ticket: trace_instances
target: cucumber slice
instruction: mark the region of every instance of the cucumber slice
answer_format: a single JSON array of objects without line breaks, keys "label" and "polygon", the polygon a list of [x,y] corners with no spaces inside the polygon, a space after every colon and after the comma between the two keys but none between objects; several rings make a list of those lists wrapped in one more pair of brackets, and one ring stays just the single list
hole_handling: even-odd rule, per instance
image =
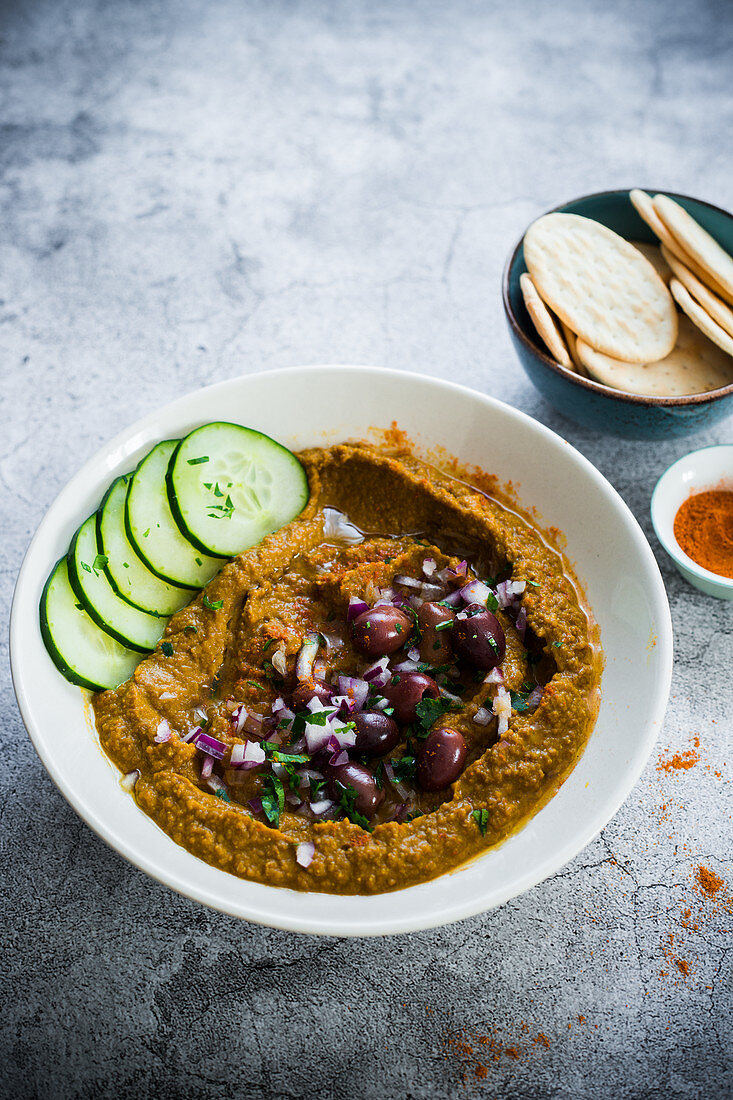
[{"label": "cucumber slice", "polygon": [[166,489],[166,473],[169,461],[178,444],[178,440],[168,440],[160,443],[151,450],[137,468],[128,487],[125,518],[126,534],[139,556],[152,572],[170,584],[194,588],[203,588],[221,567],[221,561],[205,555],[185,538],[172,516]]},{"label": "cucumber slice", "polygon": [[205,552],[223,557],[232,557],[258,542],[266,535],[277,530],[300,513],[308,501],[309,489],[304,469],[292,453],[266,435],[236,424],[217,422],[197,428],[180,441],[168,467],[167,484],[172,513],[181,530],[191,542]]},{"label": "cucumber slice", "polygon": [[69,580],[78,600],[92,620],[106,633],[128,648],[144,652],[153,650],[163,633],[166,620],[139,610],[116,594],[104,570],[104,560],[100,556],[96,527],[96,518],[93,514],[84,522],[73,538],[67,556]]},{"label": "cucumber slice", "polygon": [[98,542],[107,560],[105,570],[113,588],[119,596],[138,609],[159,616],[170,616],[191,600],[192,590],[170,585],[151,572],[137,554],[127,536],[125,528],[125,505],[128,485],[132,475],[128,474],[115,479],[103,499],[96,517]]},{"label": "cucumber slice", "polygon": [[94,691],[117,687],[131,676],[140,659],[140,654],[122,646],[97,626],[80,606],[69,582],[66,558],[62,558],[55,566],[44,588],[40,603],[40,628],[48,652],[55,665],[69,682]]}]

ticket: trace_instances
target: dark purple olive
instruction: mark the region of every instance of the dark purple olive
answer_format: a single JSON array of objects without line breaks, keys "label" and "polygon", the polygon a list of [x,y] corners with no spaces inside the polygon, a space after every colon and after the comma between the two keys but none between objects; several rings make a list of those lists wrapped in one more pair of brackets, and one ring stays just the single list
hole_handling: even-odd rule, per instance
[{"label": "dark purple olive", "polygon": [[382,605],[358,615],[353,624],[353,643],[356,649],[365,656],[378,657],[392,654],[406,642],[412,632],[413,624],[406,614],[397,608],[389,605]]},{"label": "dark purple olive", "polygon": [[463,736],[456,730],[448,728],[437,728],[432,731],[424,743],[417,760],[417,782],[424,791],[435,791],[443,789],[455,781],[459,776],[465,762],[467,749]]},{"label": "dark purple olive", "polygon": [[317,699],[324,705],[332,699],[333,690],[330,685],[320,678],[311,676],[299,683],[292,694],[292,708],[295,712],[306,710],[309,704],[313,699]]},{"label": "dark purple olive", "polygon": [[368,711],[355,714],[353,720],[355,724],[356,740],[354,749],[357,754],[363,754],[369,756],[381,756],[388,752],[400,742],[401,736],[397,723],[389,716],[377,711]]},{"label": "dark purple olive", "polygon": [[443,624],[452,623],[455,617],[455,612],[451,609],[434,602],[426,602],[419,609],[417,614],[418,622],[421,631],[420,654],[421,660],[432,665],[446,664],[452,660],[452,649],[450,640],[452,631],[451,627]]},{"label": "dark purple olive", "polygon": [[323,771],[327,778],[329,795],[338,803],[343,795],[342,787],[356,791],[356,798],[354,804],[355,810],[367,817],[372,817],[381,804],[384,798],[384,791],[379,789],[372,773],[364,766],[355,762],[350,761],[341,765],[325,765]]},{"label": "dark purple olive", "polygon": [[405,673],[396,673],[388,684],[380,690],[394,709],[394,716],[400,723],[410,723],[415,721],[417,717],[416,705],[425,697],[435,699],[439,698],[440,690],[436,682],[426,674],[418,672],[409,672]]},{"label": "dark purple olive", "polygon": [[451,640],[454,651],[458,657],[467,661],[479,669],[488,671],[501,663],[505,655],[505,637],[503,629],[495,616],[480,604],[469,604],[465,610],[466,618],[457,616],[451,633]]}]

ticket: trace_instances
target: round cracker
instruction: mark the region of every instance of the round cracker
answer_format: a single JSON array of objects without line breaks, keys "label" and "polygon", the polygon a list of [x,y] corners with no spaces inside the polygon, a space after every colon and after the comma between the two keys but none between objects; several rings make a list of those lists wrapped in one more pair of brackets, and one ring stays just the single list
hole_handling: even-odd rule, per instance
[{"label": "round cracker", "polygon": [[720,326],[733,338],[733,311],[688,269],[662,246],[662,252],[672,271],[677,278],[715,322]]},{"label": "round cracker", "polygon": [[629,241],[629,244],[633,244],[634,248],[638,248],[642,255],[646,257],[665,286],[669,286],[669,281],[672,277],[672,273],[669,268],[669,265],[662,254],[662,251],[658,244],[647,244],[646,241]]},{"label": "round cracker", "polygon": [[726,293],[712,277],[700,267],[694,258],[690,256],[666,226],[655,209],[652,199],[647,193],[638,189],[632,189],[629,193],[630,200],[640,216],[649,226],[669,253],[673,255],[719,296],[727,297]]},{"label": "round cracker", "polygon": [[538,333],[555,360],[568,369],[572,369],[572,362],[562,337],[547,307],[539,295],[529,274],[523,273],[520,277],[520,285],[527,310]]},{"label": "round cracker", "polygon": [[560,327],[572,361],[573,369],[579,374],[584,377],[588,377],[587,370],[581,362],[577,355],[577,336],[563,321],[558,318],[558,323]]},{"label": "round cracker", "polygon": [[623,363],[597,352],[579,339],[577,349],[592,378],[612,388],[642,395],[664,397],[677,397],[714,390],[733,383],[733,363],[719,348],[705,337],[683,314],[680,318],[677,344],[669,355],[659,362],[647,364]]},{"label": "round cracker", "polygon": [[733,338],[719,325],[708,314],[692,297],[687,289],[677,279],[673,279],[670,288],[679,306],[704,334],[730,356],[733,356]]},{"label": "round cracker", "polygon": [[551,213],[531,224],[524,237],[524,257],[536,288],[548,306],[585,342],[618,359],[645,363],[662,358],[673,348],[677,333],[677,314],[670,294],[650,263],[633,245],[600,223],[574,214]]},{"label": "round cracker", "polygon": [[678,203],[665,194],[657,194],[653,200],[655,211],[682,247],[727,294],[733,296],[733,257]]}]

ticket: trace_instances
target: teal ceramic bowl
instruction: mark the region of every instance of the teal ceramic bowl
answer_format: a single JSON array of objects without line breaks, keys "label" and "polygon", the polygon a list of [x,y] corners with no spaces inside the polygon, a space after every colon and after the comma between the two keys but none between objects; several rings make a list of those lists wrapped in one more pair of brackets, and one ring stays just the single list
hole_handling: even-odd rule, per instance
[{"label": "teal ceramic bowl", "polygon": [[[545,398],[567,417],[585,426],[622,437],[637,439],[666,439],[680,437],[711,427],[733,413],[733,384],[707,393],[674,398],[664,398],[622,393],[568,371],[552,359],[537,335],[524,303],[520,287],[520,275],[526,271],[522,237],[510,254],[504,270],[502,284],[503,302],[512,340],[521,363],[530,379]],[[658,243],[655,236],[633,207],[627,189],[588,195],[557,207],[552,212],[575,213],[600,222],[627,239]],[[733,216],[721,209],[699,200],[670,192],[665,192],[681,204],[728,252],[733,253]],[[647,189],[652,196],[657,190]]]}]

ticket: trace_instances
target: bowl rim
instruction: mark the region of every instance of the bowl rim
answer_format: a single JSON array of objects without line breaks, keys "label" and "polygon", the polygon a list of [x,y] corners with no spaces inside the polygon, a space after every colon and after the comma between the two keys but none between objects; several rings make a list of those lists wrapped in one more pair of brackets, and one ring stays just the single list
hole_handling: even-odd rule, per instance
[{"label": "bowl rim", "polygon": [[[559,204],[539,214],[529,223],[508,255],[502,274],[502,300],[506,316],[514,333],[531,353],[535,354],[549,368],[571,384],[575,384],[586,390],[626,404],[662,408],[696,406],[710,404],[723,397],[733,394],[733,382],[724,387],[698,394],[685,395],[677,397],[658,397],[651,395],[633,394],[614,389],[563,367],[529,338],[516,317],[509,296],[509,285],[510,275],[522,246],[527,229],[540,217],[551,213],[564,212],[567,206],[587,200],[629,194],[630,189],[619,188],[586,194]],[[660,193],[676,199],[683,199],[706,207],[733,221],[733,214],[705,200],[675,192],[643,188],[647,192],[654,194]]]},{"label": "bowl rim", "polygon": [[[64,484],[42,518],[28,546],[16,582],[10,616],[10,661],[12,678],[20,713],[36,752],[57,789],[86,825],[118,854],[154,880],[188,898],[239,919],[274,928],[306,934],[357,937],[402,934],[446,925],[499,907],[557,872],[591,843],[628,798],[647,763],[660,730],[668,702],[673,663],[673,635],[669,605],[659,567],[638,521],[613,485],[582,453],[539,420],[495,397],[445,379],[409,371],[363,365],[317,364],[256,372],[222,380],[188,392],[145,413],[102,446]],[[61,775],[46,735],[34,721],[21,660],[28,643],[24,636],[26,620],[21,618],[21,605],[28,603],[25,590],[32,585],[39,545],[43,545],[50,516],[73,483],[96,473],[116,451],[121,454],[132,439],[146,437],[161,415],[174,414],[185,419],[191,398],[272,375],[279,383],[297,374],[313,372],[378,373],[396,381],[407,381],[429,386],[438,399],[441,391],[456,391],[525,425],[549,444],[561,445],[591,482],[602,488],[608,504],[618,510],[628,526],[630,537],[650,570],[656,614],[658,672],[652,688],[653,704],[639,739],[639,749],[627,763],[621,779],[599,807],[561,843],[544,855],[541,864],[522,869],[497,897],[490,890],[445,902],[427,912],[407,905],[407,912],[397,917],[361,916],[357,927],[352,916],[335,913],[326,920],[299,912],[293,916],[269,899],[270,893],[281,888],[249,883],[264,892],[261,900],[235,900],[217,885],[220,876],[229,879],[229,874],[204,863],[203,867],[217,872],[213,886],[162,863],[90,806],[84,790]],[[336,895],[324,895],[333,899],[335,908],[341,899]],[[198,857],[186,852],[188,859],[199,862]],[[410,889],[422,890],[430,882]],[[437,883],[449,876],[438,876]]]},{"label": "bowl rim", "polygon": [[656,482],[650,501],[650,513],[652,525],[659,542],[673,562],[699,579],[717,587],[726,592],[733,592],[733,578],[728,578],[702,567],[684,551],[675,538],[673,532],[674,514],[671,518],[670,527],[672,531],[672,539],[668,538],[663,529],[661,520],[662,510],[660,500],[663,483],[677,480],[679,467],[698,455],[711,451],[728,452],[733,459],[733,444],[722,443],[709,445],[689,452],[679,458],[665,469]]}]

